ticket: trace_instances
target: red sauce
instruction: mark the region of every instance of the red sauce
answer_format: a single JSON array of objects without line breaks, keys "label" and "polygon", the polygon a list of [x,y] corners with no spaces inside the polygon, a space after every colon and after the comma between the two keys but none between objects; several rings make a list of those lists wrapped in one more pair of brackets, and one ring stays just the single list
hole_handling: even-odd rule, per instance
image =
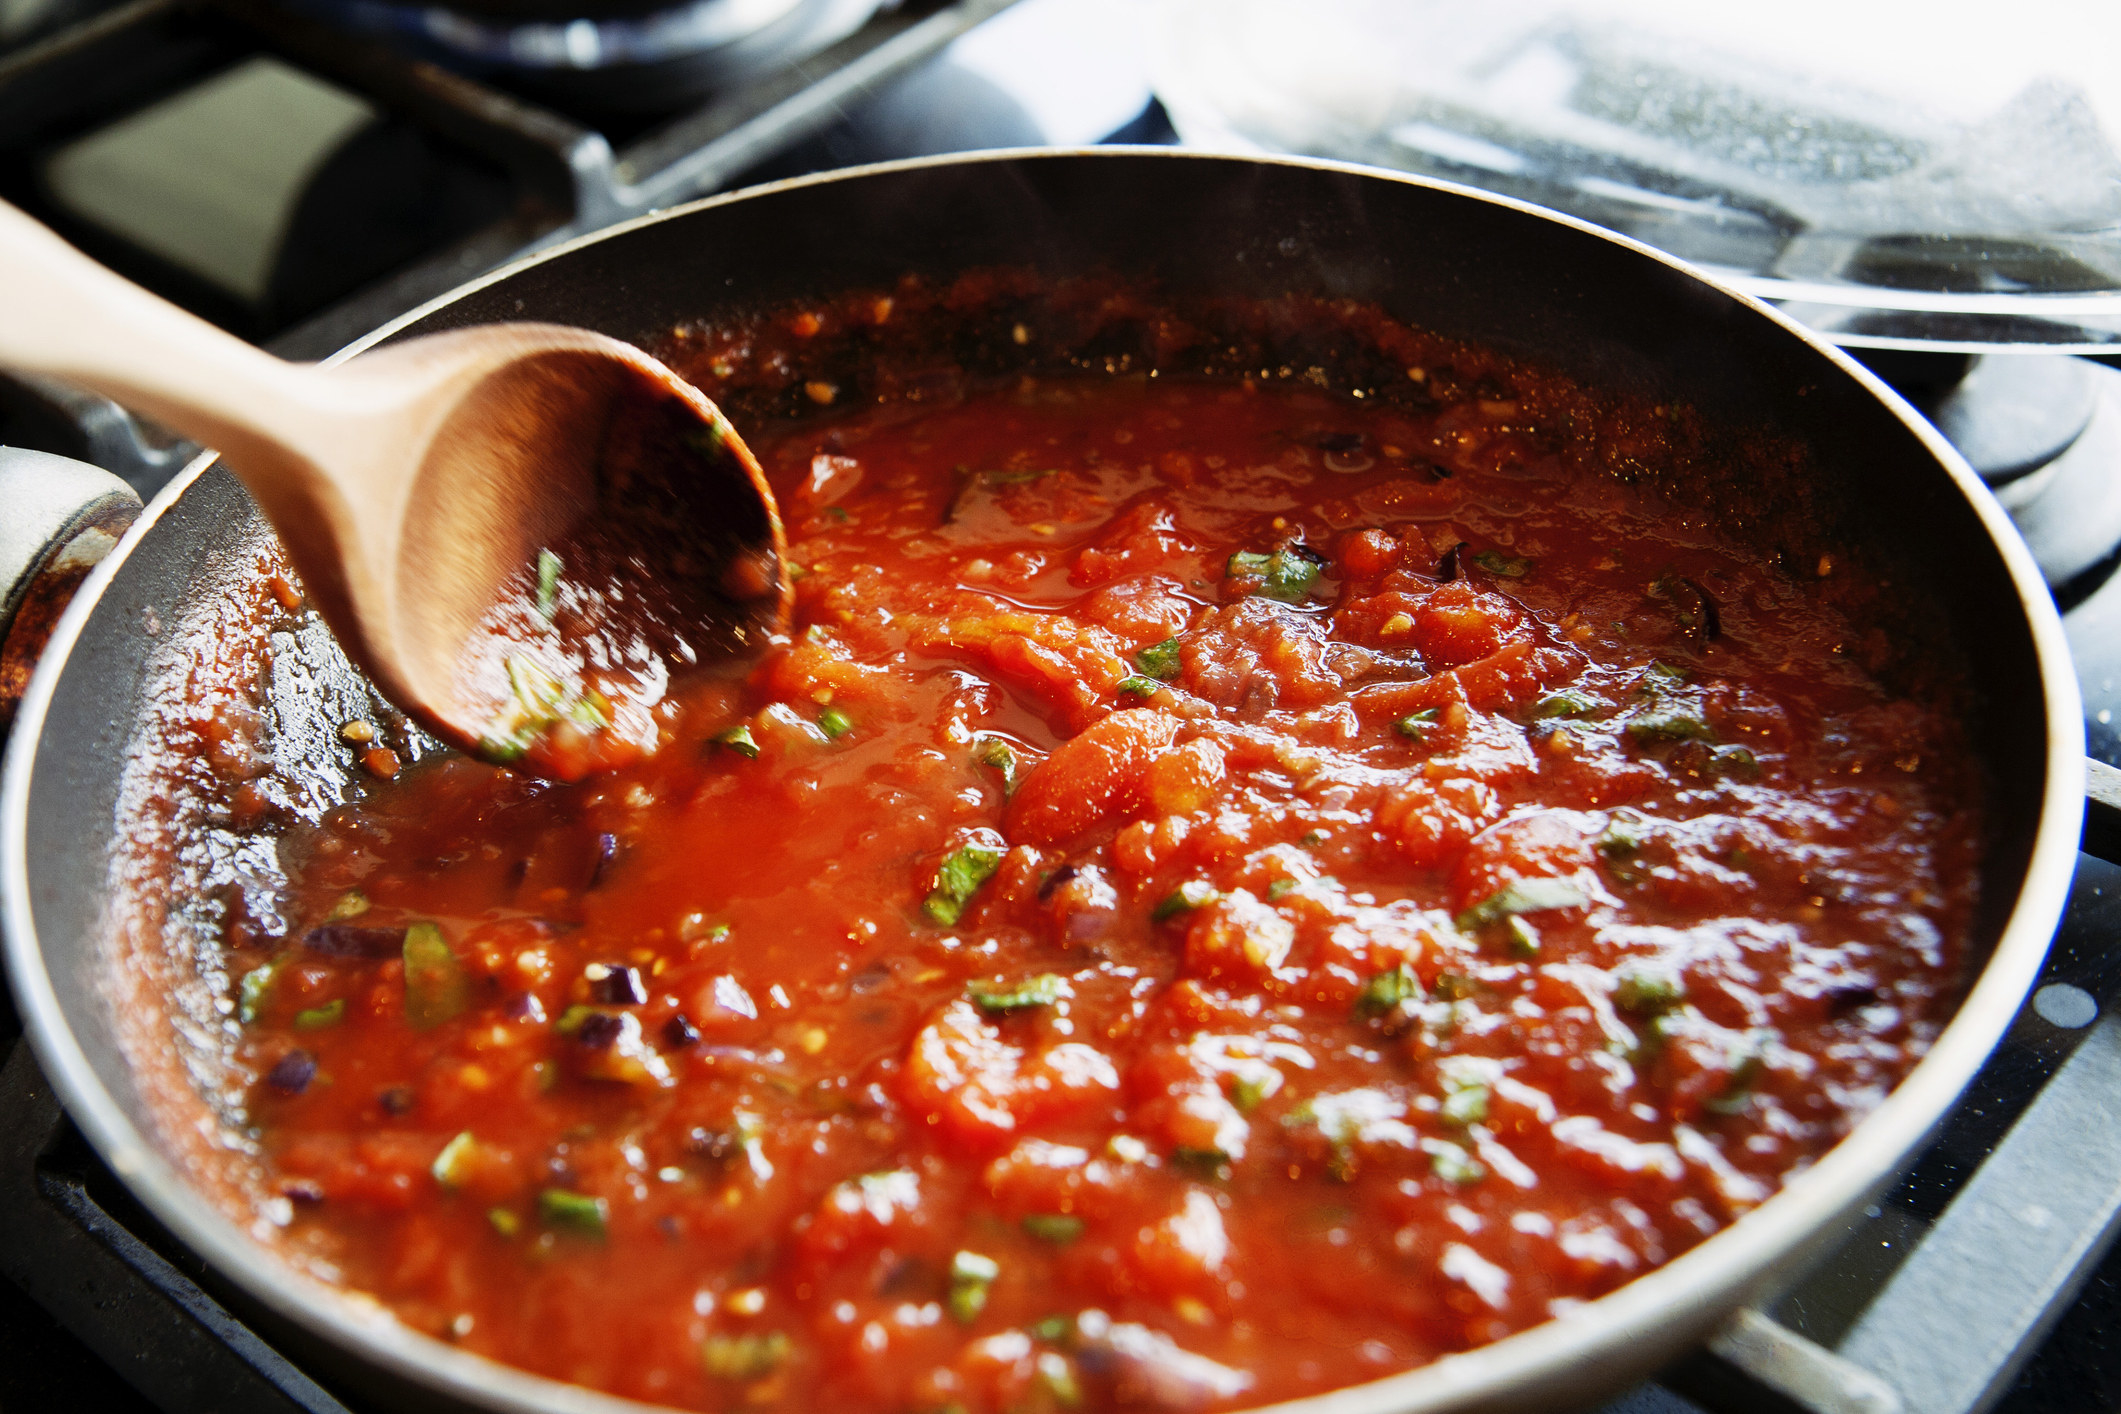
[{"label": "red sauce", "polygon": [[797,627],[745,680],[693,682],[656,705],[657,752],[610,776],[557,788],[455,757],[415,765],[281,846],[296,873],[295,932],[252,997],[253,1118],[296,1206],[292,1240],[418,1327],[562,1379],[680,1406],[898,1411],[1243,1406],[1367,1380],[1539,1323],[1665,1262],[1763,1200],[1874,1105],[1922,1051],[1950,999],[1972,899],[1973,783],[1942,695],[1895,696],[1864,665],[1849,562],[1780,563],[1598,470],[1581,431],[1539,425],[1509,388],[1414,409],[1285,386],[1089,377],[1019,381],[954,399],[889,400],[754,437],[788,520]]}]

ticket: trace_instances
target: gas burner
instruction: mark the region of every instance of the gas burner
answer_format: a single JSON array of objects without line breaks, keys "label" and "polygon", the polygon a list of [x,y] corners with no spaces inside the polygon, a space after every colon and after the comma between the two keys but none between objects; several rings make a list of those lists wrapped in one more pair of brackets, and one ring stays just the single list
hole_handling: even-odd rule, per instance
[{"label": "gas burner", "polygon": [[526,91],[611,112],[657,112],[792,64],[853,33],[880,9],[879,0],[694,0],[673,5],[645,0],[457,0],[444,6],[385,0],[295,0],[300,10],[324,22],[400,45],[463,71],[512,80]]}]

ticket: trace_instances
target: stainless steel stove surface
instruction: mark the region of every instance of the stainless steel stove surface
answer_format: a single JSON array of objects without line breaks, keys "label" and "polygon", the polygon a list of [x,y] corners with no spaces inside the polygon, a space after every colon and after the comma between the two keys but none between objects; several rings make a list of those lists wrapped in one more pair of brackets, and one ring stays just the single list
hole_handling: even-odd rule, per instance
[{"label": "stainless steel stove surface", "polygon": [[[333,28],[317,7],[238,0],[0,0],[0,194],[29,206],[104,259],[229,327],[289,355],[316,356],[515,253],[734,184],[867,160],[1000,145],[1175,140],[1151,94],[1128,0],[905,0],[799,62],[645,114],[489,70],[471,78]],[[1698,1356],[1608,1405],[1605,1414],[1811,1409],[1823,1414],[2046,1414],[2121,1407],[2121,1261],[2108,1252],[2121,1202],[2121,1018],[2106,1015],[2121,990],[2120,794],[2102,777],[2069,912],[2026,1011],[1926,1152],[1807,1281]],[[0,998],[0,1410],[334,1411],[365,1406],[268,1345],[208,1292],[213,1278],[138,1209],[65,1120]],[[1872,360],[1962,445],[2015,513],[2062,606],[2086,694],[2093,755],[2121,765],[2121,375],[2080,359],[1870,355]],[[33,446],[105,464],[151,492],[185,457],[103,405],[54,387],[0,381],[0,444]]]}]

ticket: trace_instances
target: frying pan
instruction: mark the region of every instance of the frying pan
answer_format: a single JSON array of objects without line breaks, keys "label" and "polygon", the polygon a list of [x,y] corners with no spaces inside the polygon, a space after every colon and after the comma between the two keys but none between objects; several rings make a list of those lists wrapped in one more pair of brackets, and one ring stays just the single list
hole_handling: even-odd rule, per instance
[{"label": "frying pan", "polygon": [[[1577,1312],[1481,1349],[1305,1402],[1312,1414],[1378,1414],[1582,1403],[1652,1371],[1801,1269],[1895,1173],[1957,1095],[2013,1017],[2043,958],[2076,859],[2084,777],[2080,707],[2060,625],[2037,572],[1999,509],[1941,437],[1867,372],[1790,321],[1645,247],[1526,205],[1464,189],[1333,165],[1110,149],[1091,152],[1004,153],[867,168],[713,199],[624,225],[505,269],[415,312],[366,342],[510,317],[573,322],[637,341],[714,312],[996,264],[1055,276],[1109,270],[1159,281],[1174,292],[1264,296],[1291,291],[1376,302],[1403,320],[1529,359],[1597,386],[1694,406],[1715,423],[1772,429],[1807,441],[1860,531],[1915,566],[1902,592],[1926,594],[1978,673],[1980,700],[1965,725],[1986,776],[1986,824],[1967,990],[1946,1030],[1902,1085],[1829,1154],[1715,1238]],[[292,1266],[225,1211],[245,1156],[212,1139],[221,1078],[185,1048],[226,990],[214,946],[181,887],[157,905],[169,873],[196,884],[225,831],[187,806],[181,781],[139,808],[149,742],[199,661],[230,652],[218,623],[265,533],[233,478],[203,458],[160,495],[88,581],[62,618],[19,710],[0,791],[0,864],[10,973],[37,1056],[79,1126],[140,1200],[261,1314],[331,1367],[400,1403],[427,1400],[504,1410],[587,1411],[638,1407],[500,1366],[414,1332]],[[315,734],[370,702],[327,644],[290,640],[273,662],[262,786],[314,807],[341,787]],[[140,820],[174,822],[159,846]]]}]

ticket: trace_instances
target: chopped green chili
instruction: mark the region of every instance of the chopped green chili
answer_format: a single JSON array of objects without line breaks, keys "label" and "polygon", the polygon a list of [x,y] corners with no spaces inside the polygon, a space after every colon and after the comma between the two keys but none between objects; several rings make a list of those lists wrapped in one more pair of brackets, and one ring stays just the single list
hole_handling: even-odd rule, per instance
[{"label": "chopped green chili", "polygon": [[247,1025],[256,1021],[266,1001],[280,964],[278,959],[273,959],[251,970],[242,977],[238,987],[238,1020]]},{"label": "chopped green chili", "polygon": [[1221,898],[1220,892],[1207,882],[1200,880],[1188,880],[1159,902],[1151,914],[1155,921],[1167,920],[1179,914],[1210,905]]},{"label": "chopped green chili", "polygon": [[1134,664],[1141,675],[1160,680],[1169,680],[1178,676],[1182,667],[1179,640],[1175,636],[1141,650],[1134,656]]},{"label": "chopped green chili", "polygon": [[744,724],[730,728],[716,735],[714,741],[745,759],[756,759],[760,753],[760,748],[748,725]]},{"label": "chopped green chili", "polygon": [[1084,1396],[1070,1361],[1059,1353],[1041,1352],[1035,1364],[1041,1381],[1057,1403],[1065,1408],[1072,1409],[1081,1406]]},{"label": "chopped green chili", "polygon": [[992,1284],[1000,1274],[1000,1266],[993,1258],[967,1250],[960,1250],[953,1257],[950,1269],[951,1282],[947,1297],[948,1308],[955,1319],[968,1326],[976,1319],[987,1303]]},{"label": "chopped green chili", "polygon": [[487,1219],[497,1234],[504,1238],[513,1238],[520,1232],[521,1220],[516,1213],[507,1208],[497,1206],[488,1210]]},{"label": "chopped green chili", "polygon": [[793,1346],[790,1338],[781,1330],[768,1332],[748,1332],[741,1335],[718,1334],[707,1337],[702,1346],[703,1365],[711,1378],[732,1382],[750,1382],[770,1374],[784,1362]]},{"label": "chopped green chili", "polygon": [[962,916],[965,906],[982,885],[998,870],[1005,852],[1001,846],[981,843],[968,843],[946,857],[939,869],[935,885],[924,902],[924,911],[931,920],[942,926],[954,925]]},{"label": "chopped green chili", "polygon": [[327,923],[343,921],[362,915],[370,909],[370,901],[360,889],[352,888],[342,893],[323,920]]},{"label": "chopped green chili", "polygon": [[477,1151],[477,1142],[470,1130],[460,1132],[448,1142],[432,1162],[430,1172],[437,1182],[446,1188],[458,1188],[468,1176]]},{"label": "chopped green chili", "polygon": [[1674,1009],[1685,997],[1684,985],[1679,977],[1661,965],[1637,962],[1625,965],[1616,976],[1613,994],[1614,1003],[1622,1010],[1637,1015],[1652,1016]]},{"label": "chopped green chili", "polygon": [[1051,1343],[1062,1342],[1071,1337],[1075,1330],[1075,1323],[1070,1317],[1055,1315],[1040,1320],[1030,1327],[1030,1334],[1036,1339]]},{"label": "chopped green chili", "polygon": [[854,729],[854,722],[847,714],[837,708],[828,706],[820,712],[817,721],[819,726],[824,732],[828,739],[837,739],[846,735]]},{"label": "chopped green chili", "polygon": [[600,1239],[606,1236],[610,1205],[606,1199],[577,1193],[565,1189],[547,1188],[538,1194],[539,1212],[544,1221],[550,1225]]},{"label": "chopped green chili", "polygon": [[1053,1214],[1029,1214],[1022,1219],[1021,1225],[1027,1234],[1058,1246],[1073,1242],[1081,1236],[1085,1228],[1084,1220],[1073,1215]]},{"label": "chopped green chili", "polygon": [[1269,901],[1278,901],[1301,886],[1300,881],[1292,878],[1277,878],[1268,885],[1266,896]]},{"label": "chopped green chili", "polygon": [[541,548],[537,559],[536,612],[540,618],[550,623],[556,611],[558,582],[563,569],[563,561],[550,548]]},{"label": "chopped green chili", "polygon": [[1460,1185],[1477,1182],[1485,1176],[1486,1168],[1462,1146],[1446,1141],[1430,1141],[1426,1146],[1430,1152],[1432,1172],[1449,1183]]},{"label": "chopped green chili", "polygon": [[1424,993],[1420,981],[1409,965],[1403,963],[1393,968],[1376,974],[1367,980],[1356,998],[1356,1009],[1359,1014],[1370,1016],[1383,1015],[1405,1003],[1422,1001]]},{"label": "chopped green chili", "polygon": [[1534,912],[1579,907],[1591,901],[1583,889],[1573,879],[1546,877],[1515,880],[1457,916],[1455,922],[1460,931],[1473,932],[1515,915]]},{"label": "chopped green chili", "polygon": [[1254,1074],[1232,1075],[1230,1083],[1230,1100],[1241,1113],[1251,1114],[1269,1096],[1280,1089],[1282,1081],[1280,1073],[1270,1068]]},{"label": "chopped green chili", "polygon": [[1065,984],[1057,974],[1039,974],[1010,986],[973,984],[969,990],[970,999],[982,1010],[991,1014],[1003,1014],[1053,1005],[1065,995]]},{"label": "chopped green chili", "polygon": [[319,1006],[299,1011],[294,1018],[294,1026],[300,1030],[313,1030],[326,1029],[339,1023],[345,1016],[347,1004],[344,998],[337,998]]},{"label": "chopped green chili", "polygon": [[1600,854],[1610,860],[1623,858],[1634,855],[1642,846],[1641,818],[1627,812],[1615,812],[1598,838],[1595,846]]},{"label": "chopped green chili", "polygon": [[430,1030],[461,1014],[470,1005],[472,988],[469,976],[449,946],[438,925],[423,920],[407,927],[403,945],[404,978],[407,1022],[416,1030]]},{"label": "chopped green chili", "polygon": [[1629,737],[1639,742],[1667,742],[1689,740],[1714,742],[1714,731],[1698,712],[1674,706],[1644,711],[1626,720],[1625,729]]},{"label": "chopped green chili", "polygon": [[1130,695],[1146,699],[1153,696],[1164,685],[1154,678],[1136,674],[1125,677],[1116,686],[1116,691],[1123,695]]},{"label": "chopped green chili", "polygon": [[1540,952],[1540,939],[1536,928],[1521,916],[1513,914],[1503,919],[1504,934],[1511,954],[1521,958],[1533,958]]},{"label": "chopped green chili", "polygon": [[1489,1086],[1478,1082],[1447,1082],[1449,1089],[1441,1108],[1441,1117],[1448,1124],[1463,1127],[1484,1122],[1488,1114],[1490,1095]]}]

